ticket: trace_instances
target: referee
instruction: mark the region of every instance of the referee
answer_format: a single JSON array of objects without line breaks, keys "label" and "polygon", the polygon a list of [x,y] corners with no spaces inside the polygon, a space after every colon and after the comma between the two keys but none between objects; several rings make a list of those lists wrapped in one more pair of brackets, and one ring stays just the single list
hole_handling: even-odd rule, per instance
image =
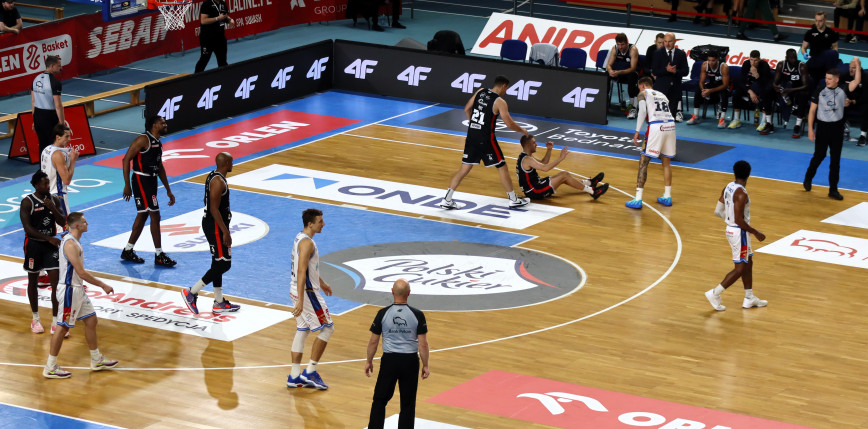
[{"label": "referee", "polygon": [[373,358],[377,351],[380,335],[383,335],[383,352],[380,369],[374,392],[368,427],[370,429],[382,429],[384,425],[386,404],[393,397],[396,382],[399,382],[400,396],[400,409],[398,429],[413,428],[415,420],[415,407],[419,368],[419,356],[422,361],[422,378],[426,379],[430,374],[428,366],[429,349],[427,339],[427,326],[424,314],[419,310],[408,305],[407,300],[410,293],[409,283],[402,278],[393,283],[392,293],[395,303],[378,311],[370,330],[372,334],[367,347],[367,361],[365,365],[365,373],[369,378],[373,371]]},{"label": "referee", "polygon": [[[825,87],[817,90],[812,97],[810,109],[808,116],[808,127],[809,139],[815,143],[815,150],[805,175],[803,185],[806,191],[810,191],[812,186],[812,180],[816,173],[819,166],[825,158],[828,149],[830,153],[829,176],[829,197],[838,200],[843,200],[843,196],[838,191],[837,185],[839,180],[840,160],[843,146],[844,118],[844,108],[849,106],[850,102],[842,88],[838,87],[839,75],[837,68],[830,68],[825,75]],[[816,118],[817,128],[815,133],[813,126]]]},{"label": "referee", "polygon": [[228,14],[228,9],[225,0],[205,0],[202,4],[200,14],[200,34],[199,34],[201,50],[200,58],[196,64],[195,69],[195,73],[203,72],[210,59],[213,52],[216,56],[219,68],[227,65],[227,40],[225,36],[225,28],[234,29],[237,23]]},{"label": "referee", "polygon": [[48,146],[53,145],[55,137],[53,133],[54,127],[65,123],[64,112],[61,100],[62,85],[55,75],[61,72],[62,68],[61,57],[51,55],[45,58],[46,69],[33,80],[31,96],[33,119],[33,128],[38,137],[40,154]]}]

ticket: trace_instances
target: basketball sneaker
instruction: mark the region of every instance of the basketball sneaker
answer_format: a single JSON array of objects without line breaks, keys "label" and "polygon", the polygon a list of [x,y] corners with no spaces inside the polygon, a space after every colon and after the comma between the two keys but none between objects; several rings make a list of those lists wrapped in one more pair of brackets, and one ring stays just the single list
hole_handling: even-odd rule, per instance
[{"label": "basketball sneaker", "polygon": [[234,312],[240,310],[240,305],[235,304],[231,304],[227,299],[225,299],[219,303],[215,301],[212,307],[212,312],[215,313]]},{"label": "basketball sneaker", "polygon": [[638,111],[636,108],[631,108],[627,116],[627,119],[634,119],[637,117]]},{"label": "basketball sneaker", "polygon": [[137,255],[133,249],[128,250],[123,250],[121,254],[121,259],[127,261],[139,264],[145,262],[145,260]]},{"label": "basketball sneaker", "polygon": [[701,122],[699,118],[694,114],[695,115],[691,115],[691,117],[687,122],[686,124],[689,125],[695,125],[700,123]]},{"label": "basketball sneaker", "polygon": [[50,280],[47,274],[48,273],[43,273],[38,276],[38,280],[37,283],[38,287],[43,288],[49,287],[50,285]]},{"label": "basketball sneaker", "polygon": [[625,206],[629,208],[636,209],[641,209],[643,205],[642,200],[639,200],[635,199],[625,203]]},{"label": "basketball sneaker", "polygon": [[191,292],[191,288],[183,288],[181,292],[185,303],[189,310],[194,314],[200,314],[197,306],[197,301],[198,295]]},{"label": "basketball sneaker", "polygon": [[449,200],[445,198],[440,202],[439,206],[442,208],[447,209],[456,209],[458,208],[458,204],[452,200]]},{"label": "basketball sneaker", "polygon": [[759,307],[764,307],[768,305],[768,300],[762,300],[755,296],[749,298],[745,298],[743,302],[743,308],[748,309],[746,308]]},{"label": "basketball sneaker", "polygon": [[730,123],[727,127],[729,129],[736,129],[741,127],[742,125],[741,121],[737,119],[732,120]]},{"label": "basketball sneaker", "polygon": [[675,115],[675,122],[679,123],[683,122],[683,113],[680,111],[678,111]]},{"label": "basketball sneaker", "polygon": [[514,201],[509,199],[509,208],[517,208],[525,206],[529,204],[531,199],[527,198],[518,198]]},{"label": "basketball sneaker", "polygon": [[45,378],[56,379],[63,379],[71,377],[71,373],[62,369],[62,368],[56,365],[52,369],[46,368],[43,369],[43,375]]},{"label": "basketball sneaker", "polygon": [[91,360],[90,367],[93,371],[99,371],[107,369],[113,369],[120,363],[116,360],[109,360],[104,357],[106,356],[101,356],[99,360],[95,361]]},{"label": "basketball sneaker", "polygon": [[300,374],[298,377],[293,378],[290,373],[287,377],[287,384],[286,382],[287,387],[292,388],[298,388],[305,387],[308,383],[302,379]]},{"label": "basketball sneaker", "polygon": [[158,255],[156,255],[154,261],[155,265],[158,265],[168,267],[173,267],[178,263],[170,258],[163,252]]},{"label": "basketball sneaker", "polygon": [[44,332],[44,329],[39,320],[38,320],[33,319],[31,323],[31,330],[33,333],[40,334]]},{"label": "basketball sneaker", "polygon": [[726,128],[727,124],[725,119],[722,115],[718,121],[718,123],[717,128],[720,129]]},{"label": "basketball sneaker", "polygon": [[667,207],[673,206],[672,205],[672,201],[671,197],[662,197],[662,196],[657,198],[657,202]]},{"label": "basketball sneaker", "polygon": [[307,387],[313,387],[319,390],[327,390],[328,386],[322,379],[319,374],[315,371],[311,373],[307,373],[306,369],[300,374],[299,378],[305,382]]},{"label": "basketball sneaker", "polygon": [[727,308],[721,304],[721,300],[722,302],[721,296],[714,294],[714,290],[712,289],[705,292],[705,295],[708,300],[713,308],[718,311],[723,311]]},{"label": "basketball sneaker", "polygon": [[857,146],[861,147],[866,146],[866,136],[860,136],[857,143]]},{"label": "basketball sneaker", "polygon": [[593,189],[593,193],[592,196],[594,200],[598,199],[601,196],[606,193],[609,187],[609,183],[603,183],[602,185]]},{"label": "basketball sneaker", "polygon": [[799,125],[795,125],[793,131],[792,138],[798,139],[801,138],[802,134],[802,127],[800,123]]},{"label": "basketball sneaker", "polygon": [[597,175],[590,179],[591,186],[592,188],[596,188],[598,183],[602,181],[604,177],[604,173],[602,172],[601,172],[597,174]]},{"label": "basketball sneaker", "polygon": [[762,135],[766,135],[771,134],[775,132],[775,128],[773,124],[771,123],[765,123],[765,127],[760,131],[758,132]]}]

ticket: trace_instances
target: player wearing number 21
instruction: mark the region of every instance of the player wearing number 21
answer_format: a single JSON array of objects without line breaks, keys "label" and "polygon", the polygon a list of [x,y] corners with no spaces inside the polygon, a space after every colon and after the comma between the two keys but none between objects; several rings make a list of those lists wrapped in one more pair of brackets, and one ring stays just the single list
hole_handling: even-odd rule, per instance
[{"label": "player wearing number 21", "polygon": [[638,96],[639,112],[637,118],[636,130],[633,139],[633,145],[640,146],[639,139],[640,131],[647,117],[648,123],[644,144],[642,148],[637,179],[637,192],[634,200],[628,201],[625,205],[630,208],[641,210],[644,185],[647,178],[647,169],[651,158],[660,158],[663,166],[664,180],[664,195],[657,198],[658,203],[667,206],[672,206],[671,189],[672,177],[670,161],[676,154],[676,141],[675,124],[666,95],[659,91],[652,89],[653,82],[650,77],[643,77],[637,82],[640,90]]}]

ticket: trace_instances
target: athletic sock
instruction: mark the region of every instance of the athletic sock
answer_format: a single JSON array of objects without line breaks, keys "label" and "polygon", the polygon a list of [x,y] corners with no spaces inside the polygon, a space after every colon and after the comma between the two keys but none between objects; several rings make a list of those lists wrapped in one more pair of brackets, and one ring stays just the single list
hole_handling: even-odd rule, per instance
[{"label": "athletic sock", "polygon": [[446,190],[448,191],[447,192],[445,198],[447,201],[451,201],[454,193],[454,190],[450,188]]},{"label": "athletic sock", "polygon": [[198,294],[205,285],[205,284],[201,279],[197,281],[195,285],[191,287],[191,293],[196,294]]},{"label": "athletic sock", "polygon": [[517,201],[517,199],[516,195],[514,191],[510,191],[509,193],[508,191],[508,197],[510,201]]},{"label": "athletic sock", "polygon": [[297,378],[300,374],[301,372],[300,363],[292,363],[291,366],[291,371],[290,376],[293,378]]},{"label": "athletic sock", "polygon": [[305,371],[306,373],[310,374],[317,371],[317,361],[311,360],[308,365]]},{"label": "athletic sock", "polygon": [[643,188],[637,188],[636,195],[635,199],[640,201],[642,200],[643,192]]},{"label": "athletic sock", "polygon": [[49,369],[53,369],[56,365],[57,367],[57,356],[53,356],[49,355],[46,366]]},{"label": "athletic sock", "polygon": [[796,120],[795,125],[797,126],[801,125],[802,121],[802,118],[796,118]]},{"label": "athletic sock", "polygon": [[163,253],[163,252],[162,248],[156,248],[155,251],[155,255],[159,256],[159,255]]},{"label": "athletic sock", "polygon": [[713,290],[714,295],[719,296],[720,296],[725,289],[722,285],[718,284]]},{"label": "athletic sock", "polygon": [[99,348],[91,350],[90,349],[91,360],[94,362],[98,362],[102,356],[98,349]]},{"label": "athletic sock", "polygon": [[130,243],[127,243],[124,248],[124,251],[128,251],[133,249],[134,248],[134,244]]},{"label": "athletic sock", "polygon": [[868,136],[868,132],[864,131],[862,131],[860,135],[863,137],[864,137]]},{"label": "athletic sock", "polygon": [[663,198],[671,198],[671,186],[666,186],[665,185],[664,190]]},{"label": "athletic sock", "polygon": [[222,287],[214,287],[214,302],[216,303],[220,303],[224,301],[223,295],[222,292]]},{"label": "athletic sock", "polygon": [[768,122],[768,115],[766,113],[762,113],[761,120],[761,124],[764,124]]},{"label": "athletic sock", "polygon": [[40,321],[40,317],[38,312],[34,312],[32,313],[33,317],[33,320],[38,321]]},{"label": "athletic sock", "polygon": [[754,297],[752,290],[753,289],[745,289],[745,298],[749,299]]},{"label": "athletic sock", "polygon": [[699,110],[701,109],[697,108],[694,108],[693,111],[693,115],[698,117],[699,115]]}]

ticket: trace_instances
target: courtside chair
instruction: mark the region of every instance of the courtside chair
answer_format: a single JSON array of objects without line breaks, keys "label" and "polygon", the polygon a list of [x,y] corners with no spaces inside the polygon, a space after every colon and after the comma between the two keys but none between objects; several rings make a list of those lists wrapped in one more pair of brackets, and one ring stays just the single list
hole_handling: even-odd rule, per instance
[{"label": "courtside chair", "polygon": [[[610,51],[608,50],[601,50],[597,53],[595,66],[598,71],[607,71],[607,61]],[[622,92],[620,86],[615,79],[609,79],[608,93],[607,102],[607,109],[610,104],[612,92],[614,87],[618,87],[618,106],[620,106],[623,101]]]},{"label": "courtside chair", "polygon": [[503,41],[500,53],[501,59],[507,59],[520,61],[524,62],[527,57],[527,43],[520,40],[511,39]]},{"label": "courtside chair", "polygon": [[547,66],[558,66],[558,48],[554,44],[548,43],[538,43],[531,46],[530,53],[530,62]]},{"label": "courtside chair", "polygon": [[[683,97],[682,105],[685,112],[690,110],[689,107],[690,96],[695,94],[699,87],[699,81],[701,74],[701,72],[704,61],[694,61],[693,65],[690,72],[689,80],[682,83]],[[703,112],[703,119],[705,116],[705,109],[707,109],[707,103]]]},{"label": "courtside chair", "polygon": [[561,51],[560,58],[560,64],[562,67],[574,69],[580,69],[585,70],[587,61],[587,52],[580,48],[574,48],[565,48]]}]

